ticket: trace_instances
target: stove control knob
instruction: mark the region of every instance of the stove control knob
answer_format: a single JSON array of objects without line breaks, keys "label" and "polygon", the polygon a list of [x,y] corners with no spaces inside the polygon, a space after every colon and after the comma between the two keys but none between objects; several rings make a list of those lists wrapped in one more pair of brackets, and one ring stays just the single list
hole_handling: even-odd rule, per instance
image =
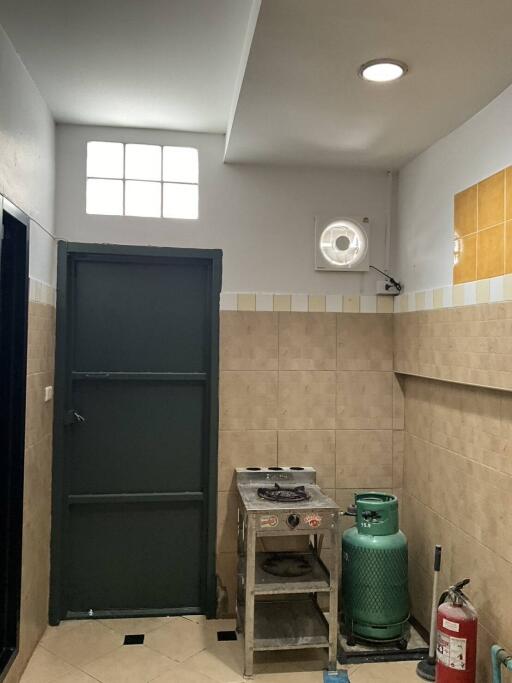
[{"label": "stove control knob", "polygon": [[287,523],[290,528],[294,529],[299,525],[300,521],[300,519],[298,515],[294,514],[290,514],[287,519]]}]

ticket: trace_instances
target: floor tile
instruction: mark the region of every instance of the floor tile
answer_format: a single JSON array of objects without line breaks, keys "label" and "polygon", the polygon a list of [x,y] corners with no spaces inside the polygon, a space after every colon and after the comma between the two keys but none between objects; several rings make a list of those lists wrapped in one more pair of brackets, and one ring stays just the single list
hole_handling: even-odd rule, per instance
[{"label": "floor tile", "polygon": [[166,657],[144,646],[124,646],[88,664],[83,667],[86,672],[102,683],[146,683],[152,680],[171,667],[173,663]]},{"label": "floor tile", "polygon": [[203,675],[211,677],[218,683],[238,683],[242,680],[243,670],[243,650],[241,642],[229,642],[220,643],[202,651],[190,658],[186,660],[186,666]]},{"label": "floor tile", "polygon": [[60,630],[60,627],[46,631],[41,642],[45,649],[57,655],[71,664],[78,667],[102,656],[114,650],[122,645],[123,639],[121,634],[116,633],[96,620],[94,621],[83,621],[77,626],[73,628]]},{"label": "floor tile", "polygon": [[303,672],[275,673],[257,675],[255,679],[256,683],[323,683],[323,671],[307,672],[301,671]]},{"label": "floor tile", "polygon": [[21,683],[50,683],[59,677],[74,671],[74,667],[64,661],[59,657],[49,652],[39,645],[35,650],[29,662],[21,679]]},{"label": "floor tile", "polygon": [[207,638],[204,625],[195,623],[180,617],[169,619],[167,623],[156,630],[148,634],[145,639],[145,646],[170,658],[176,661],[181,662],[201,651],[207,646]]},{"label": "floor tile", "polygon": [[149,618],[132,618],[110,619],[101,619],[100,622],[105,626],[118,633],[123,635],[134,634],[146,634],[164,625],[168,619],[167,617],[155,618],[147,617]]},{"label": "floor tile", "polygon": [[182,618],[195,622],[193,623],[203,623],[206,621],[206,617],[203,615],[186,615]]},{"label": "floor tile", "polygon": [[416,683],[418,680],[416,673],[417,662],[394,662],[390,663],[361,664],[354,673],[350,675],[350,683],[391,683]]},{"label": "floor tile", "polygon": [[51,683],[98,683],[98,681],[87,674],[75,668],[74,671],[70,673],[58,678],[51,681]]},{"label": "floor tile", "polygon": [[168,670],[151,681],[151,683],[216,683],[213,679],[205,675],[198,674],[196,671],[188,667],[186,663],[181,664],[174,662]]}]

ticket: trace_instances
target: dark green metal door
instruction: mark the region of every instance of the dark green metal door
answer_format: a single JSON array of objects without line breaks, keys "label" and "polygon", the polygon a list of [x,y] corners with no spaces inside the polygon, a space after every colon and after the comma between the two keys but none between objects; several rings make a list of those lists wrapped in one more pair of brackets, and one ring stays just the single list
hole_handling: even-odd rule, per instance
[{"label": "dark green metal door", "polygon": [[121,247],[60,243],[59,263],[57,356],[51,621],[83,616],[198,613],[215,614],[215,529],[218,403],[218,308],[221,274],[221,252],[215,251]]}]

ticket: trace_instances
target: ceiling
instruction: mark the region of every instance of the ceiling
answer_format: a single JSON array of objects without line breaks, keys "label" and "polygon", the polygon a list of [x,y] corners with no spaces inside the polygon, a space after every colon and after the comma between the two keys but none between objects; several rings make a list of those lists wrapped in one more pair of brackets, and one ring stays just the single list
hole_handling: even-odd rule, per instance
[{"label": "ceiling", "polygon": [[[226,151],[227,161],[291,164],[313,164],[396,168],[468,119],[512,82],[512,53],[511,46],[512,2],[507,0],[297,0],[263,0]],[[409,75],[396,83],[374,84],[359,79],[357,72],[361,63],[380,57],[390,57],[405,61],[410,67]]]},{"label": "ceiling", "polygon": [[[226,160],[230,162],[397,168],[469,118],[512,82],[512,52],[510,48],[511,0],[279,0],[260,0],[249,0],[89,0],[83,3],[66,0],[0,0],[0,20],[58,121],[75,123],[227,133]],[[407,62],[410,70],[406,78],[391,84],[371,84],[360,79],[356,74],[361,63],[377,57],[391,57]]]},{"label": "ceiling", "polygon": [[214,132],[225,132],[230,110],[252,0],[0,0],[0,21],[58,121],[77,123]]}]

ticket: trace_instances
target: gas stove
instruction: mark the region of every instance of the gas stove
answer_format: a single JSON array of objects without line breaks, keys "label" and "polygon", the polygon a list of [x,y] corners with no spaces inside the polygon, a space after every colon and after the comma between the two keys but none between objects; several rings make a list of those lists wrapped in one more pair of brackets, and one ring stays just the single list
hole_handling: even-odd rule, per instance
[{"label": "gas stove", "polygon": [[324,493],[316,483],[316,471],[310,467],[272,467],[268,468],[236,468],[237,487],[242,505],[248,513],[262,513],[256,516],[256,527],[260,532],[266,530],[282,534],[293,532],[305,532],[332,528],[333,521],[337,517],[339,509],[336,503]]},{"label": "gas stove", "polygon": [[[328,650],[327,667],[330,671],[336,671],[338,632],[339,530],[339,506],[316,485],[316,471],[310,467],[280,467],[258,468],[236,468],[236,480],[238,495],[238,539],[237,628],[244,636],[244,675],[252,677],[254,653],[259,651],[316,648],[324,648]],[[280,537],[297,537],[302,550],[270,552],[267,546],[271,541],[280,544]],[[329,564],[325,564],[321,556],[322,538],[329,537],[331,551]],[[328,602],[327,618],[319,603],[320,597]]]}]

